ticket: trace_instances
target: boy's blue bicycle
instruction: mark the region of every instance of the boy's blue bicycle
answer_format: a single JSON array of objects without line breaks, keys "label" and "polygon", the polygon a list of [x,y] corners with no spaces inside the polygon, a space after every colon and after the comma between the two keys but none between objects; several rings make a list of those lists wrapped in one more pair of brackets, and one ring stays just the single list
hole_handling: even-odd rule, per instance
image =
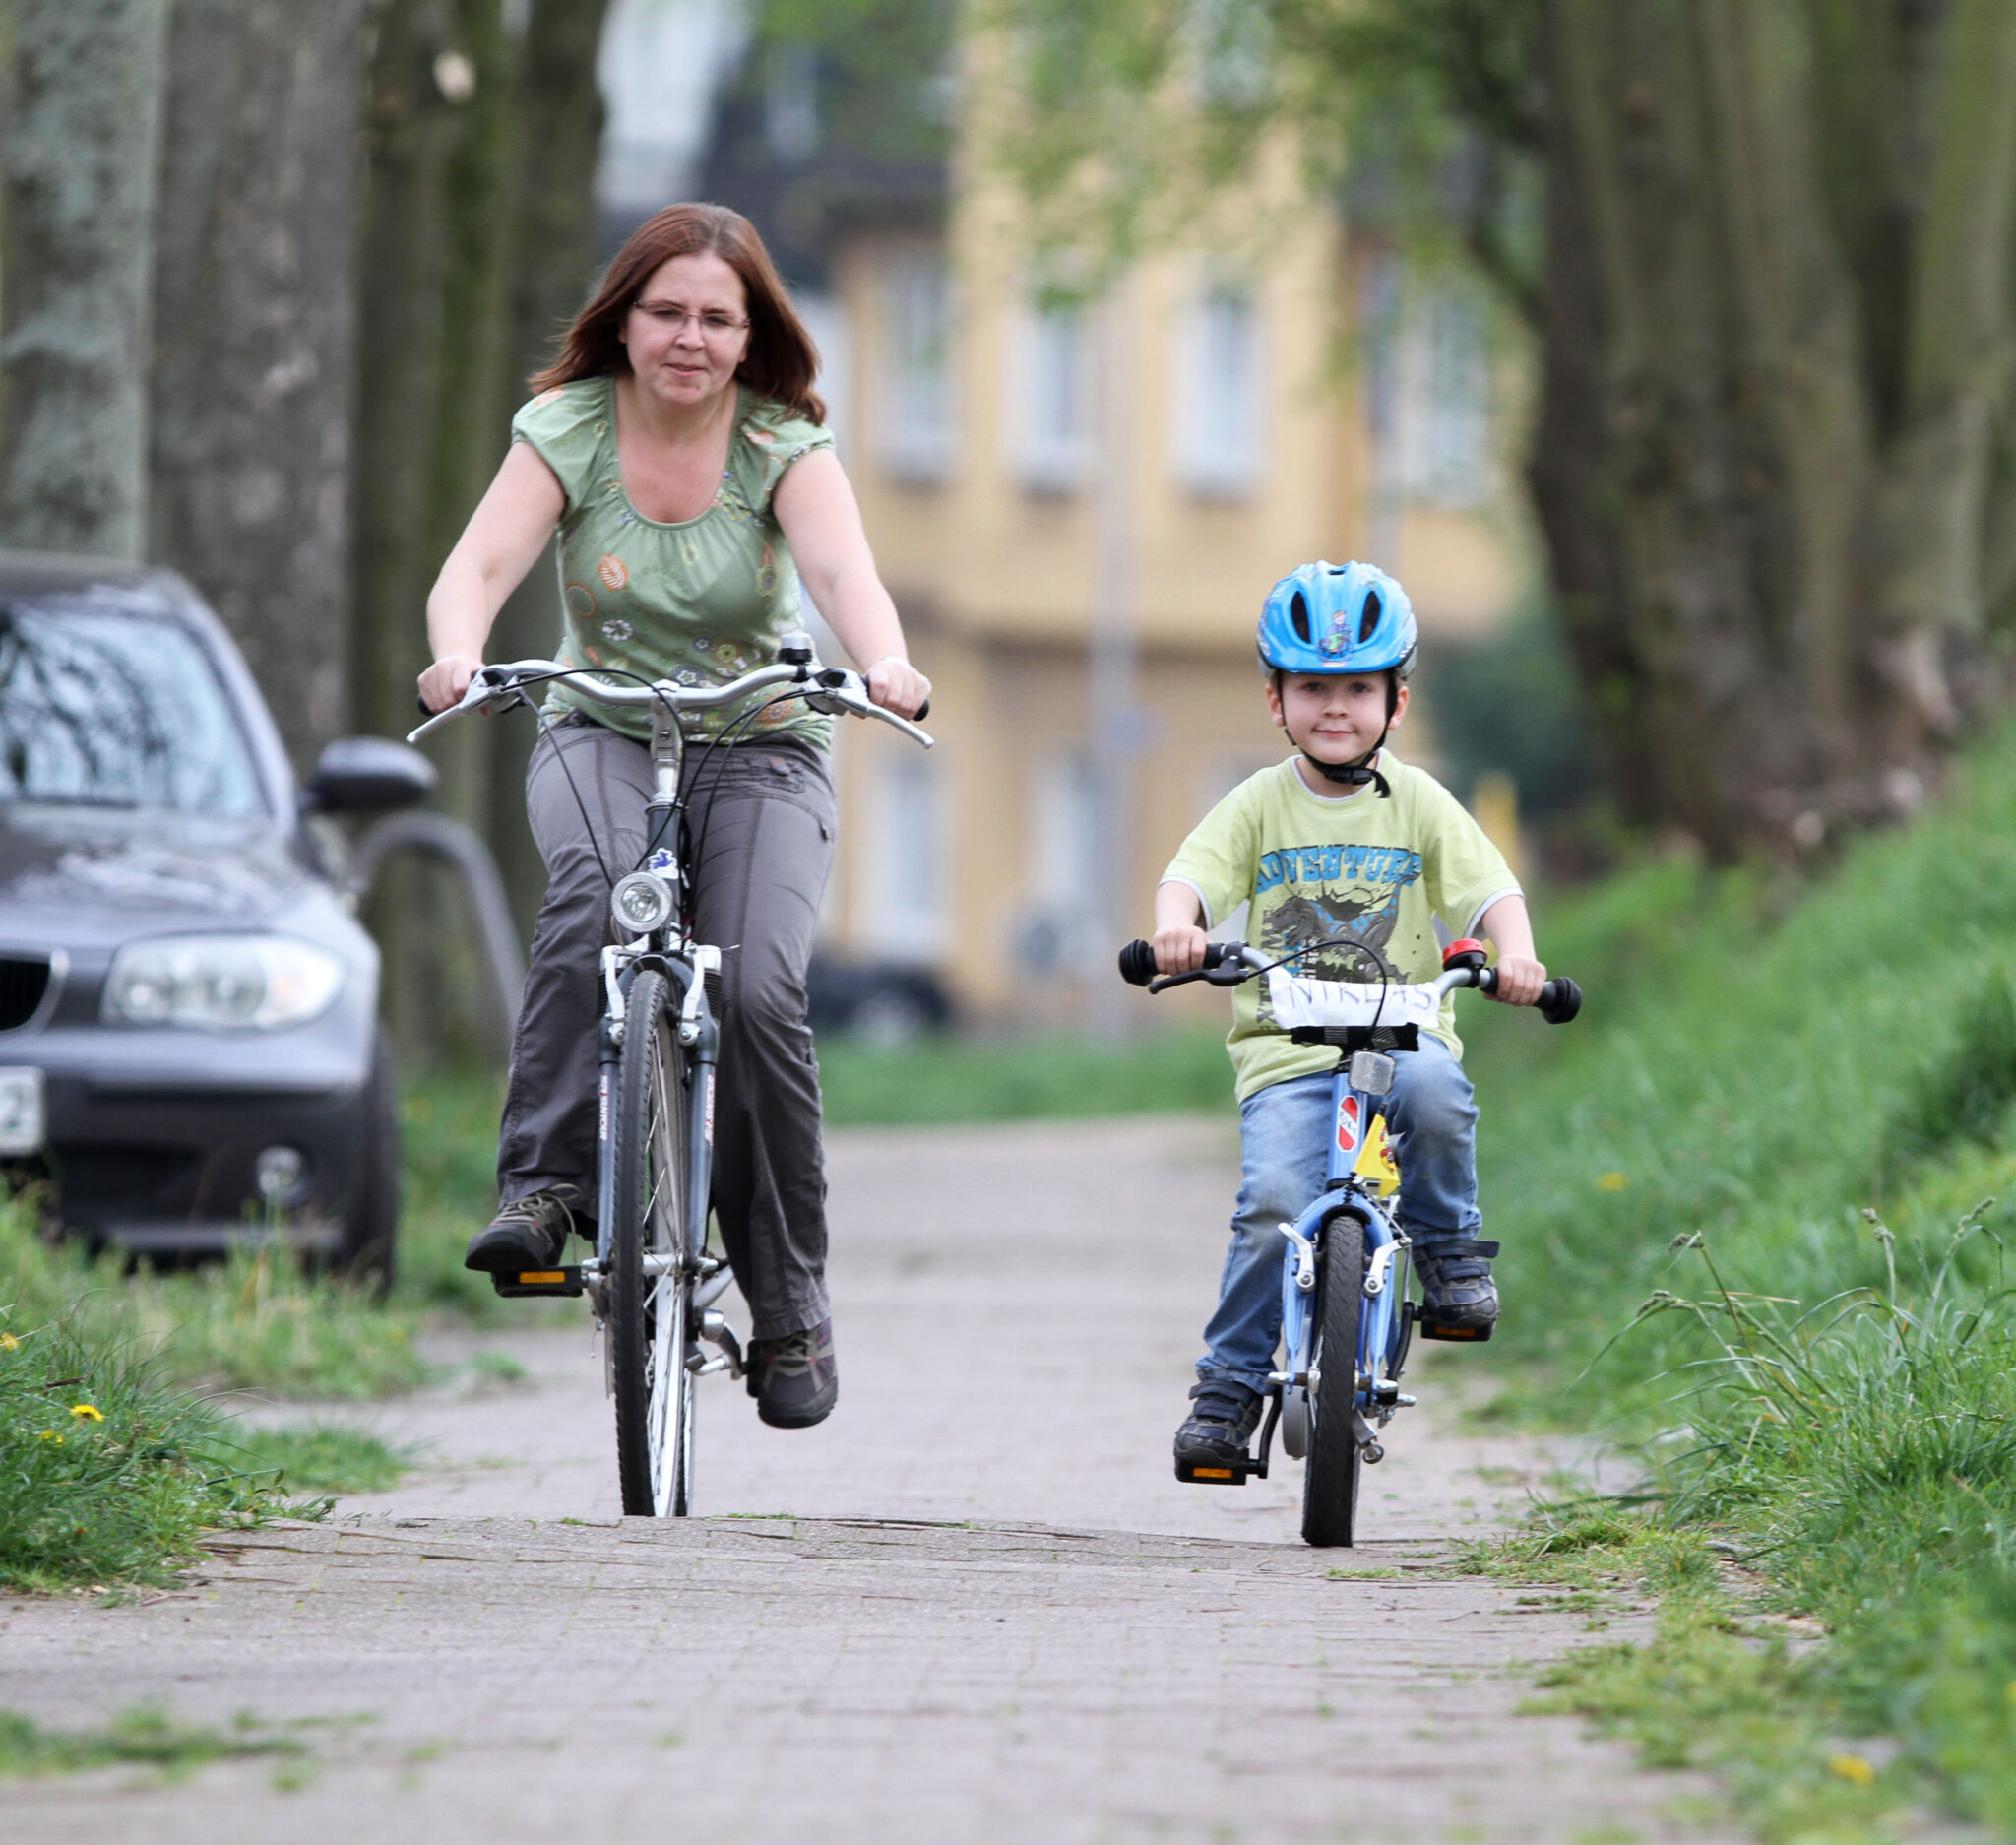
[{"label": "boy's blue bicycle", "polygon": [[[1386,1158],[1383,1101],[1394,1085],[1396,1055],[1418,1049],[1419,1029],[1437,1014],[1444,994],[1463,986],[1494,991],[1497,978],[1480,944],[1465,940],[1449,946],[1440,979],[1428,984],[1379,986],[1292,980],[1294,1006],[1282,1010],[1309,1021],[1289,1027],[1293,1042],[1338,1050],[1326,1183],[1294,1223],[1279,1226],[1284,1241],[1282,1368],[1274,1373],[1257,1451],[1221,1466],[1177,1463],[1178,1478],[1203,1484],[1243,1485],[1248,1476],[1266,1478],[1276,1427],[1289,1456],[1305,1460],[1301,1536],[1313,1546],[1349,1546],[1354,1542],[1361,1466],[1384,1458],[1376,1431],[1416,1400],[1398,1387],[1416,1326],[1424,1337],[1479,1340],[1489,1331],[1433,1326],[1409,1295],[1409,1240],[1386,1201],[1395,1185]],[[1226,988],[1279,970],[1332,943],[1317,942],[1276,961],[1237,940],[1210,944],[1201,969],[1159,979],[1152,944],[1137,939],[1120,951],[1120,975],[1154,993],[1198,980]],[[1566,977],[1547,981],[1537,1008],[1552,1024],[1566,1023],[1581,1009],[1581,990]],[[1474,1243],[1476,1254],[1495,1255],[1496,1244]]]}]

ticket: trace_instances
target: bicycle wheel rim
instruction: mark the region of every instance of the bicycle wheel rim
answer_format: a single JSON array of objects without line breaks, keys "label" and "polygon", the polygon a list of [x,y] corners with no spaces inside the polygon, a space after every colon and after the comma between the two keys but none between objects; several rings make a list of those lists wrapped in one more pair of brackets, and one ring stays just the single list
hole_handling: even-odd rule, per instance
[{"label": "bicycle wheel rim", "polygon": [[693,1390],[695,1380],[687,1360],[695,1341],[691,1321],[692,1275],[686,1265],[683,1233],[685,1194],[684,1131],[686,1114],[684,1074],[669,1017],[662,1013],[655,1022],[651,1062],[651,1121],[647,1146],[651,1189],[647,1203],[646,1241],[653,1255],[666,1258],[672,1269],[657,1275],[651,1309],[652,1334],[648,1442],[655,1516],[685,1515],[690,1497]]},{"label": "bicycle wheel rim", "polygon": [[1308,1453],[1304,1468],[1302,1533],[1305,1542],[1316,1547],[1351,1546],[1354,1541],[1361,1462],[1352,1412],[1355,1406],[1363,1262],[1363,1227],[1355,1217],[1341,1213],[1324,1226],[1318,1263],[1318,1292],[1312,1359],[1319,1380],[1309,1394]]},{"label": "bicycle wheel rim", "polygon": [[668,982],[649,969],[633,979],[625,1003],[625,1030],[612,1110],[609,1328],[620,1493],[625,1515],[661,1516],[668,1509],[677,1469],[664,1452],[691,1425],[677,1411],[692,1279],[682,1260],[647,1263],[645,1257],[682,1256],[683,1086]]}]

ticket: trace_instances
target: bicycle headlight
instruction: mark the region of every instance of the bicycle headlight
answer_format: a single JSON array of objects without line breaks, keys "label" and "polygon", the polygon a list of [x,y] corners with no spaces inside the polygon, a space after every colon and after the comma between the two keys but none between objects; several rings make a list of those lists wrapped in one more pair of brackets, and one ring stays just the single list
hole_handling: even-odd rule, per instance
[{"label": "bicycle headlight", "polygon": [[281,935],[219,934],[165,937],[132,943],[117,951],[108,973],[102,1004],[103,1022],[115,1025],[167,1026],[220,1030],[269,1030],[301,1024],[320,1016],[335,1000],[345,981],[345,966],[334,954],[310,942]]},{"label": "bicycle headlight", "polygon": [[647,934],[663,926],[673,916],[674,900],[670,888],[662,878],[649,871],[636,871],[616,882],[611,895],[612,913],[619,927],[636,934]]}]

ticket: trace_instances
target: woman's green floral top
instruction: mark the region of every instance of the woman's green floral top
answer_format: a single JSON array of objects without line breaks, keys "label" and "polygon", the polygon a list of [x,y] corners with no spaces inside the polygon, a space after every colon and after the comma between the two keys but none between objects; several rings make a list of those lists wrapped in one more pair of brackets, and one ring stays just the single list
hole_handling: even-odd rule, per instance
[{"label": "woman's green floral top", "polygon": [[[742,389],[725,472],[711,507],[694,520],[666,524],[645,518],[629,503],[617,462],[613,374],[557,386],[526,404],[512,420],[513,438],[530,443],[556,475],[567,501],[555,538],[565,630],[556,657],[572,667],[612,669],[692,685],[722,683],[774,659],[782,637],[800,625],[800,587],[792,556],[771,510],[775,487],[791,462],[834,441],[828,429]],[[688,714],[683,724],[689,740],[709,739],[733,726],[735,740],[786,731],[828,745],[832,723],[794,699],[757,711],[746,725],[738,721],[775,691],[718,710]],[[649,738],[648,710],[610,708],[556,685],[545,702],[551,716],[578,709],[627,735]]]}]

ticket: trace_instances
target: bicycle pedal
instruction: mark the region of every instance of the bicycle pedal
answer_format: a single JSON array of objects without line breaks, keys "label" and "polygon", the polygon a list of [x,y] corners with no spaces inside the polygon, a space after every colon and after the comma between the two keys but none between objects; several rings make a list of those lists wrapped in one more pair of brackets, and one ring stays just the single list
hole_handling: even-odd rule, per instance
[{"label": "bicycle pedal", "polygon": [[1448,1325],[1433,1321],[1417,1314],[1416,1329],[1420,1337],[1427,1340],[1468,1343],[1486,1343],[1492,1335],[1495,1322],[1480,1327]]},{"label": "bicycle pedal", "polygon": [[1249,1476],[1265,1477],[1265,1468],[1248,1456],[1241,1456],[1236,1461],[1225,1462],[1190,1463],[1178,1460],[1175,1464],[1175,1476],[1180,1482],[1216,1486],[1243,1486]]},{"label": "bicycle pedal", "polygon": [[586,1292],[580,1268],[576,1265],[552,1269],[510,1272],[493,1272],[491,1276],[494,1293],[500,1297],[513,1298],[543,1296],[576,1297]]}]

